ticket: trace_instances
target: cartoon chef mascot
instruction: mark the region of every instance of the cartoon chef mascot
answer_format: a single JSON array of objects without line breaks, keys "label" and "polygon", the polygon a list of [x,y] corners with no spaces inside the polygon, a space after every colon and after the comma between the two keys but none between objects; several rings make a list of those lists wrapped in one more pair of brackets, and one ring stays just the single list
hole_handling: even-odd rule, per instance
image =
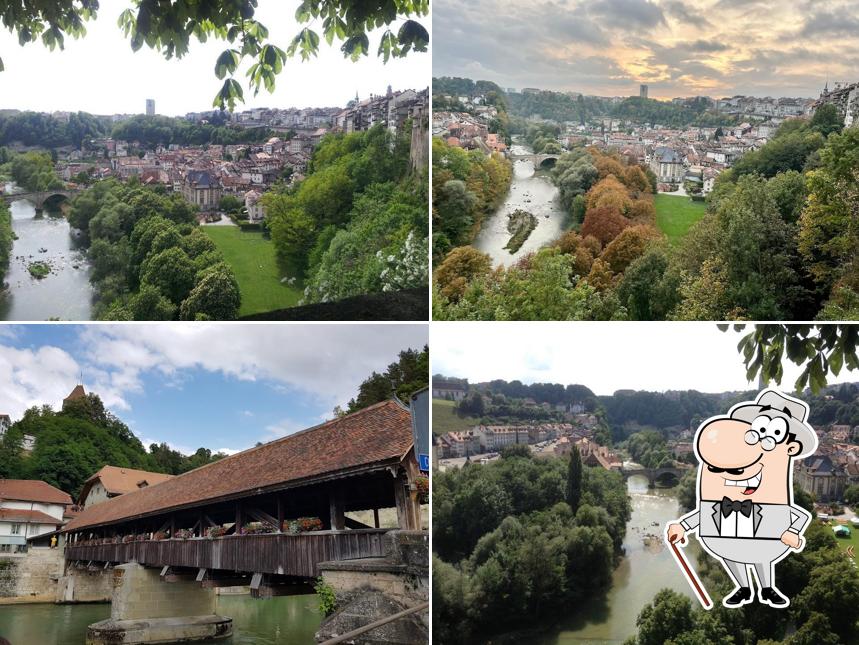
[{"label": "cartoon chef mascot", "polygon": [[758,601],[776,608],[788,607],[790,601],[775,586],[774,566],[792,551],[799,552],[804,548],[803,532],[810,519],[810,513],[793,503],[792,461],[814,454],[818,444],[816,433],[807,422],[809,410],[805,402],[770,389],[762,391],[754,402],[742,402],[732,407],[728,415],[710,418],[701,424],[695,436],[695,452],[700,464],[698,472],[698,503],[696,509],[666,527],[666,537],[675,555],[694,585],[705,608],[712,606],[696,577],[676,548],[689,532],[697,532],[699,541],[707,552],[720,561],[737,587],[722,600],[724,607],[735,608],[753,602],[751,570],[758,582]]}]

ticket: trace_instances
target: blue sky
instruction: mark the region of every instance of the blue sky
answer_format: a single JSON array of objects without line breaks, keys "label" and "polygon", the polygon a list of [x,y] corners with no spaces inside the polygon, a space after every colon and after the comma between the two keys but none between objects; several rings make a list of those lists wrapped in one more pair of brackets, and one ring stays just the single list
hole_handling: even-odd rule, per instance
[{"label": "blue sky", "polygon": [[422,348],[428,341],[427,325],[222,325],[53,325],[5,325],[0,328],[0,411],[18,419],[26,408],[45,403],[56,408],[82,375],[86,389],[99,394],[108,406],[146,444],[163,441],[186,453],[203,446],[215,450],[236,451],[315,425],[331,417],[334,405],[344,405],[357,391],[359,383],[373,371],[383,371],[403,348]]}]

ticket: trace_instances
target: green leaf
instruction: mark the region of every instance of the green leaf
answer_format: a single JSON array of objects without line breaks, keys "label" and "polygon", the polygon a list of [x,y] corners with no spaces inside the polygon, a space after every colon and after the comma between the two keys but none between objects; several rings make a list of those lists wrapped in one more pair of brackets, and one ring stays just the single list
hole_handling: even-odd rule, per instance
[{"label": "green leaf", "polygon": [[400,55],[403,56],[413,49],[415,52],[426,52],[429,39],[429,35],[426,29],[419,23],[413,20],[407,20],[401,27],[398,34],[398,39],[401,49]]},{"label": "green leaf", "polygon": [[228,73],[233,74],[237,68],[241,58],[239,51],[228,49],[221,53],[216,62],[215,73],[218,79],[223,79]]}]

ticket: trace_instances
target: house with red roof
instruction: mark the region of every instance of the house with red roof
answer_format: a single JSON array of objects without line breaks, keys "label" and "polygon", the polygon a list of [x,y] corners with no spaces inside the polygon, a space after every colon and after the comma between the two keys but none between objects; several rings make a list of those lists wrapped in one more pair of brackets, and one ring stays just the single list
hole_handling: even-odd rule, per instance
[{"label": "house with red roof", "polygon": [[0,554],[25,552],[28,538],[52,532],[60,528],[65,522],[66,510],[73,504],[70,495],[41,480],[28,480],[0,479]]}]

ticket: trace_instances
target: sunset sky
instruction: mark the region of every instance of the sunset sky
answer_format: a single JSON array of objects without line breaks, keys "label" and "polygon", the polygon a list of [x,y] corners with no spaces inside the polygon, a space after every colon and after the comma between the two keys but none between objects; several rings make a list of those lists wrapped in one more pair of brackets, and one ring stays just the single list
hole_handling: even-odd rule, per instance
[{"label": "sunset sky", "polygon": [[465,3],[448,0],[433,1],[434,48],[433,76],[458,76],[495,81],[503,87],[531,87],[612,96],[638,95],[638,84],[648,83],[650,98],[703,95],[718,97],[736,95],[817,97],[826,81],[859,82],[859,0],[794,0],[790,2],[767,0],[566,0],[526,2],[519,0],[475,0]]}]

